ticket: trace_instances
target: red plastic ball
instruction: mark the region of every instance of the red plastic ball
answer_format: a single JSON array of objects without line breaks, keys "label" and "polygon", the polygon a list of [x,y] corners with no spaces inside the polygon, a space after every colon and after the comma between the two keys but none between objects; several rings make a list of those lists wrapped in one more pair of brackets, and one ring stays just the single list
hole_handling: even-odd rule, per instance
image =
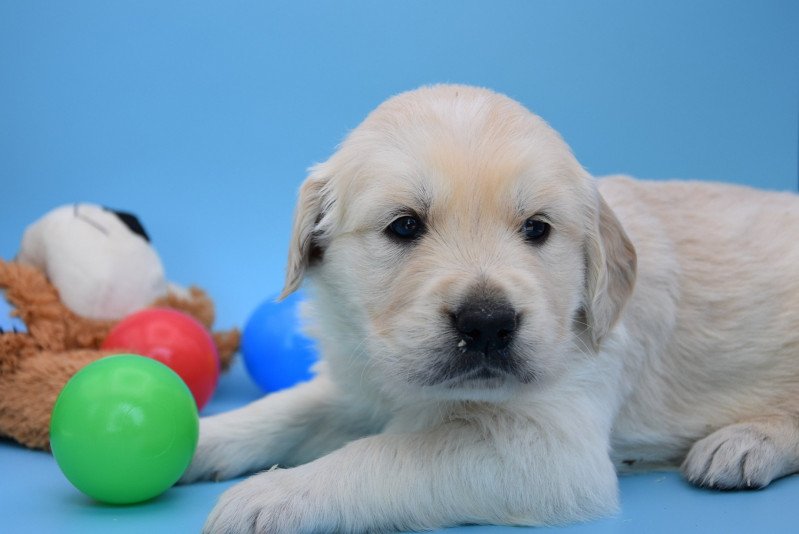
[{"label": "red plastic ball", "polygon": [[128,351],[152,358],[166,365],[178,374],[189,388],[199,409],[203,407],[212,395],[216,387],[219,375],[219,357],[213,340],[202,324],[187,314],[171,309],[149,308],[127,316],[111,330],[102,345],[102,349]]}]

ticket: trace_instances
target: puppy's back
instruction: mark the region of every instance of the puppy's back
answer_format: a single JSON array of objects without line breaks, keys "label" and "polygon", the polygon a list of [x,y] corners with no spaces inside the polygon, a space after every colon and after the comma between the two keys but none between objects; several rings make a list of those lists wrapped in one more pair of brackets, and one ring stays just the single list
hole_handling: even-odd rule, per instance
[{"label": "puppy's back", "polygon": [[[634,294],[625,311],[624,323],[637,342],[628,357],[634,390],[631,398],[620,415],[619,427],[656,441],[671,441],[675,456],[697,438],[707,434],[708,429],[780,409],[799,411],[799,196],[789,193],[767,192],[740,186],[698,182],[651,182],[613,176],[599,181],[599,190],[616,213],[635,246],[638,254],[638,277]],[[668,447],[659,449],[659,454],[669,455]]]}]

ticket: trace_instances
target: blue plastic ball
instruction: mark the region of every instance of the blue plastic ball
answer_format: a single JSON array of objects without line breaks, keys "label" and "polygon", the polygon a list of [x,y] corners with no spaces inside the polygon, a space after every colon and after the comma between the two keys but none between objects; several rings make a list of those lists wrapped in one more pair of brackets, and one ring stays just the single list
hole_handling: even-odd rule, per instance
[{"label": "blue plastic ball", "polygon": [[250,375],[263,391],[268,393],[284,389],[312,378],[311,368],[317,360],[317,354],[313,341],[300,331],[300,325],[298,304],[303,298],[302,293],[294,293],[281,302],[276,302],[274,298],[267,299],[252,314],[248,320],[243,331],[241,343],[241,351],[245,365]]}]

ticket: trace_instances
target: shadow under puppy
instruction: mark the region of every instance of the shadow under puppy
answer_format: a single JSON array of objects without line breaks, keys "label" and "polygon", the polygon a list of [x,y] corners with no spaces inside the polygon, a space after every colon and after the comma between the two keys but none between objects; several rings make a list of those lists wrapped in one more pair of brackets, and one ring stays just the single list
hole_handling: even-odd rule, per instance
[{"label": "shadow under puppy", "polygon": [[487,90],[461,86],[433,86],[402,94],[380,105],[345,141],[328,162],[315,166],[300,192],[284,294],[292,293],[307,277],[311,294],[310,321],[323,357],[314,380],[202,422],[198,452],[183,481],[229,478],[279,465],[291,468],[258,473],[225,493],[207,520],[207,532],[292,532],[409,530],[468,523],[534,525],[578,521],[613,513],[618,506],[616,469],[680,466],[690,482],[716,488],[758,488],[799,467],[799,197],[740,187],[687,182],[647,183],[620,177],[595,180],[581,167],[557,133],[516,102]]}]

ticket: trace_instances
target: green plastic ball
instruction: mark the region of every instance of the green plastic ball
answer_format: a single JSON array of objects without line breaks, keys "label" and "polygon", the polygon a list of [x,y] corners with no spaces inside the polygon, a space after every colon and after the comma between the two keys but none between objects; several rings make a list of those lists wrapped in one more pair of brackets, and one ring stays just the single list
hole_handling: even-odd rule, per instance
[{"label": "green plastic ball", "polygon": [[162,493],[174,484],[188,467],[197,445],[199,426],[196,404],[189,389],[176,373],[158,361],[138,355],[122,354],[101,359],[85,367],[75,374],[60,393],[52,413],[50,431],[51,448],[56,461],[68,480],[83,493],[99,501],[114,504],[128,504],[148,500]]}]

